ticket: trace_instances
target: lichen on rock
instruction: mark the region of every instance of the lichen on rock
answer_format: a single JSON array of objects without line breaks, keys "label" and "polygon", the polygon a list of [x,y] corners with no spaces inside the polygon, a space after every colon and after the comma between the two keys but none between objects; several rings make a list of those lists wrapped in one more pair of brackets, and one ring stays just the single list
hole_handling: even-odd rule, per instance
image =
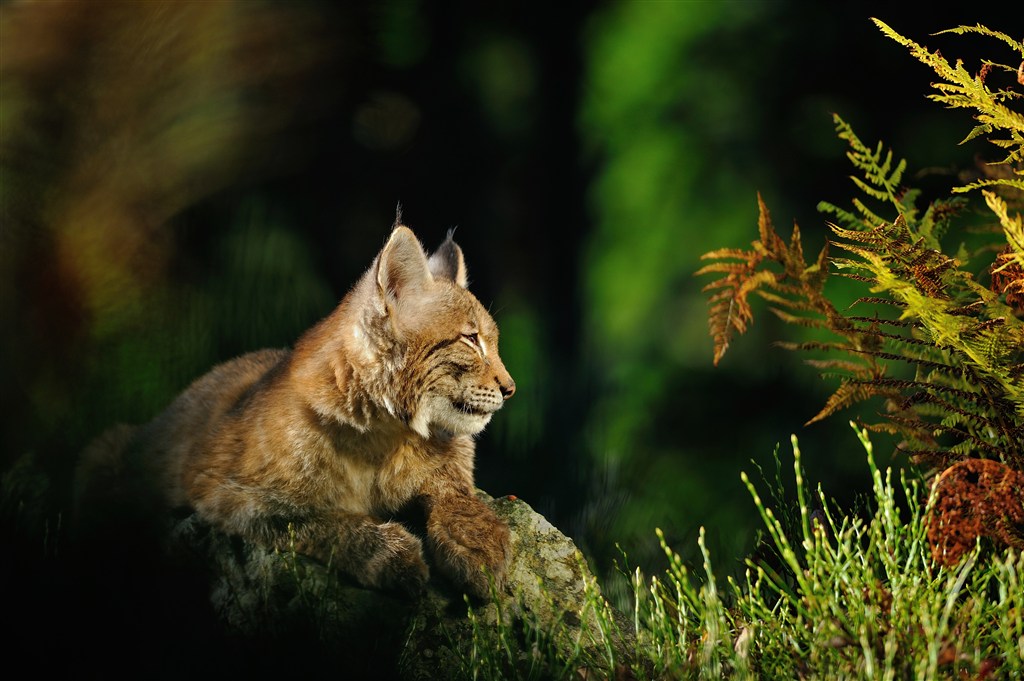
[{"label": "lichen on rock", "polygon": [[173,534],[175,553],[201,565],[207,577],[210,603],[226,636],[246,642],[249,650],[320,657],[323,663],[355,674],[372,672],[374,677],[407,680],[455,678],[471,675],[476,645],[489,636],[505,636],[502,653],[512,665],[538,655],[536,638],[528,642],[520,633],[530,627],[555,655],[582,658],[607,654],[609,638],[617,656],[626,656],[628,629],[625,619],[603,600],[585,560],[575,544],[525,502],[512,497],[493,498],[480,491],[478,495],[510,526],[512,555],[504,588],[487,602],[473,602],[449,584],[433,577],[425,593],[416,600],[362,588],[325,566],[293,553],[268,550],[216,531],[191,515],[176,524]]}]

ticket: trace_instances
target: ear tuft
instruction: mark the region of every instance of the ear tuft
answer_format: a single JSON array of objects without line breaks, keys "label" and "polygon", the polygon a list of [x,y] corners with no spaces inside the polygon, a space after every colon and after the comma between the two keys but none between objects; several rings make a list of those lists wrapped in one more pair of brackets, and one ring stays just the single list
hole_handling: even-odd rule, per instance
[{"label": "ear tuft", "polygon": [[409,292],[423,291],[431,285],[432,279],[425,252],[417,238],[409,228],[403,225],[396,225],[378,258],[376,272],[378,288],[386,301],[394,302]]},{"label": "ear tuft", "polygon": [[436,278],[445,278],[465,289],[468,284],[468,275],[462,250],[453,240],[454,229],[448,231],[447,239],[441,245],[429,258],[429,268],[432,275]]},{"label": "ear tuft", "polygon": [[402,216],[402,206],[401,202],[397,202],[396,207],[395,218],[392,226],[392,230],[398,227],[403,225]]}]

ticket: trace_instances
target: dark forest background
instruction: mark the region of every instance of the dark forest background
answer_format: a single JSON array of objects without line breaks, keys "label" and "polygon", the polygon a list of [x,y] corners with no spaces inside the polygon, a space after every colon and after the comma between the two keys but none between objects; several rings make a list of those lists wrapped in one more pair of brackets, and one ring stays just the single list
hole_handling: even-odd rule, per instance
[{"label": "dark forest background", "polygon": [[[752,2],[449,3],[396,0],[369,3],[253,2],[9,2],[0,4],[0,201],[0,279],[4,562],[14,569],[5,589],[60,553],[75,457],[90,439],[115,422],[144,422],[211,365],[251,349],[288,345],[336,304],[385,242],[396,207],[430,249],[453,227],[468,260],[472,290],[492,312],[502,331],[501,352],[519,390],[478,441],[478,485],[490,494],[520,496],[576,541],[611,588],[620,545],[633,564],[660,569],[655,527],[683,557],[693,558],[701,525],[718,565],[728,572],[753,549],[759,520],[739,473],[774,475],[773,449],[787,462],[790,433],[799,436],[809,479],[848,506],[869,483],[863,453],[843,416],[804,428],[836,386],[771,342],[797,333],[765,314],[714,368],[698,256],[716,247],[746,247],[755,237],[759,191],[779,226],[798,222],[809,252],[821,246],[827,229],[817,201],[848,205],[856,190],[830,116],[838,112],[870,146],[881,140],[910,162],[907,182],[943,192],[985,147],[960,143],[972,126],[969,117],[925,100],[933,74],[870,23],[874,15],[902,34],[976,70],[992,45],[976,37],[932,36],[938,30],[977,23],[1018,36],[1023,25],[1014,3],[964,4]],[[889,442],[881,442],[882,464],[902,464]]]}]

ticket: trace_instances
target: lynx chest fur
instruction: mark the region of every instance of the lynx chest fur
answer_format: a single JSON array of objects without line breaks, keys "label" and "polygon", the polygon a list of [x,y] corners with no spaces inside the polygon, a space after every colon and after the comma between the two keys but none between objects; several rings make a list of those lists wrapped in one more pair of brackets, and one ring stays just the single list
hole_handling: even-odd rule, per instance
[{"label": "lynx chest fur", "polygon": [[[489,576],[500,585],[508,562],[508,529],[476,496],[473,475],[474,439],[516,389],[498,354],[498,327],[469,290],[462,251],[450,237],[429,257],[411,230],[398,224],[376,259],[331,315],[306,332],[291,350],[261,350],[224,363],[196,381],[153,421],[137,428],[121,427],[102,436],[85,451],[79,469],[79,511],[86,517],[109,490],[119,490],[119,501],[130,507],[132,499],[159,498],[164,508],[185,507],[223,530],[269,546],[286,546],[336,567],[364,586],[415,593],[427,582],[431,565],[472,595],[486,596]],[[426,519],[425,538],[417,536],[391,518],[411,505],[420,506]]]}]

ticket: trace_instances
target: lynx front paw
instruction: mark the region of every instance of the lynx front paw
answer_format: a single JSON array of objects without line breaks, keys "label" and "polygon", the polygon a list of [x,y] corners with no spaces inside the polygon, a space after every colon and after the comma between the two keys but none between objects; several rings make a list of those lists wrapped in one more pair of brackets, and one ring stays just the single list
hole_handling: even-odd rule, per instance
[{"label": "lynx front paw", "polygon": [[509,530],[491,509],[475,498],[469,497],[457,497],[438,504],[431,511],[427,526],[428,540],[431,552],[440,569],[450,580],[465,588],[470,595],[484,599],[490,597],[492,580],[499,592],[503,587],[509,556]]},{"label": "lynx front paw", "polygon": [[421,540],[410,533],[401,524],[390,522],[374,526],[374,536],[368,539],[368,553],[361,581],[368,587],[397,592],[410,596],[417,596],[423,591],[429,576],[429,569],[424,560]]}]

